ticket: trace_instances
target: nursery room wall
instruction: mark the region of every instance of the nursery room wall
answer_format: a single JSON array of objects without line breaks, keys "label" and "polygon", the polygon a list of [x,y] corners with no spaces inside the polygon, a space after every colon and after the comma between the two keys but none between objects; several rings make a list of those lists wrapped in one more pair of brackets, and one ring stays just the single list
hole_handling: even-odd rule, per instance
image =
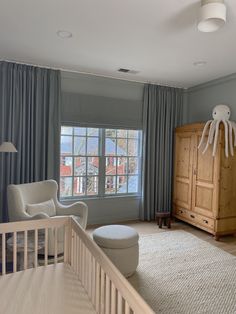
[{"label": "nursery room wall", "polygon": [[187,119],[188,123],[199,122],[206,121],[212,119],[212,110],[214,106],[220,104],[224,104],[228,105],[231,109],[231,120],[236,120],[236,73],[228,76],[217,79],[188,89],[186,96],[187,108],[188,108]]}]

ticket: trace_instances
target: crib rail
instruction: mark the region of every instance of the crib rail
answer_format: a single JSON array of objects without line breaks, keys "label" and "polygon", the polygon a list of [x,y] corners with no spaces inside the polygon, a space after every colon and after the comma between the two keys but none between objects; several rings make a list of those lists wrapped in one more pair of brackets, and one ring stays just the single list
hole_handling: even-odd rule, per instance
[{"label": "crib rail", "polygon": [[[55,241],[54,246],[55,250],[54,255],[54,263],[58,263],[57,254],[57,237],[59,228],[64,228],[64,262],[70,264],[73,270],[84,287],[95,309],[97,314],[155,314],[152,310],[112,263],[103,252],[93,241],[90,237],[72,217],[58,217],[54,218],[0,224],[0,238],[2,249],[1,255],[2,269],[2,275],[7,274],[6,263],[6,247],[10,244],[12,248],[13,260],[13,272],[29,269],[28,260],[29,254],[33,255],[33,267],[38,267],[38,251],[43,249],[44,255],[44,266],[48,265],[48,235],[50,228],[53,232]],[[19,251],[21,255],[21,268],[18,267]],[[30,253],[28,246],[32,246]],[[41,242],[43,244],[41,249]]]},{"label": "crib rail", "polygon": [[72,237],[70,253],[70,263],[75,272],[78,276],[88,294],[89,297],[95,308],[97,313],[102,314],[128,314],[132,313],[137,314],[154,314],[153,311],[130,284],[107,257],[103,252],[93,241],[88,234],[84,232],[78,223],[73,218],[71,221],[71,231]]},{"label": "crib rail", "polygon": [[68,252],[67,246],[69,241],[67,240],[70,218],[66,217],[58,217],[51,219],[33,220],[27,221],[4,223],[0,224],[0,241],[2,249],[1,252],[1,272],[4,276],[7,272],[7,252],[6,248],[12,252],[12,271],[14,272],[27,269],[31,267],[38,267],[38,254],[41,253],[44,258],[44,265],[48,266],[48,234],[51,229],[54,235],[54,262],[57,263],[58,254],[57,247],[58,240],[57,236],[59,228],[63,228],[65,236],[64,247],[65,252]]}]

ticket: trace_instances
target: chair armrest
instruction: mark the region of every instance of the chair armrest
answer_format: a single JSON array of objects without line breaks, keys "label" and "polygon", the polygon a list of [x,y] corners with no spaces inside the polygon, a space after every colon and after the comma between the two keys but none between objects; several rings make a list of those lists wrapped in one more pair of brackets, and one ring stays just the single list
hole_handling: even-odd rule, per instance
[{"label": "chair armrest", "polygon": [[41,212],[33,216],[31,216],[32,221],[33,220],[42,219],[47,219],[51,217],[45,213]]},{"label": "chair armrest", "polygon": [[64,205],[58,202],[57,205],[56,211],[58,216],[64,216],[73,215],[78,216],[81,218],[80,223],[83,229],[85,229],[87,225],[88,210],[88,206],[83,202],[76,202],[70,205]]},{"label": "chair armrest", "polygon": [[19,220],[22,221],[27,220],[31,220],[44,219],[51,218],[45,213],[41,212],[32,216],[25,212],[22,212]]}]

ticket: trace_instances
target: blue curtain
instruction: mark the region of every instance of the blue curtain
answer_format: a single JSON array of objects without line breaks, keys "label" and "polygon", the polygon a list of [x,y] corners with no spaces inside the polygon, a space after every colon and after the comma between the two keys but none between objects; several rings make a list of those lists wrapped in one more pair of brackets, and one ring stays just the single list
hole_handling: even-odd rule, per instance
[{"label": "blue curtain", "polygon": [[142,198],[141,219],[149,221],[155,219],[155,211],[171,211],[172,203],[172,184],[174,132],[174,128],[182,123],[183,113],[183,90],[181,89],[160,86],[148,84],[144,86],[143,109],[143,161],[142,194]]},{"label": "blue curtain", "polygon": [[7,211],[7,206],[6,191],[7,185],[12,183],[16,184],[32,182],[52,178],[58,180],[59,176],[60,126],[60,97],[61,92],[60,71],[19,64],[7,62],[0,62],[0,144],[4,141],[11,141],[17,147],[18,153],[0,153],[0,207],[2,220],[6,222],[8,218]]}]

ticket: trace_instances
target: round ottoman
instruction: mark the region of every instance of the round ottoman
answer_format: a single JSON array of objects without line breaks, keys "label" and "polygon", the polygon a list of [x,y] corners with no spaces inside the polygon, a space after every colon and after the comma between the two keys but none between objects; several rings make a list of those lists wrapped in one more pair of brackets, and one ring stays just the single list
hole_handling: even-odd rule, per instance
[{"label": "round ottoman", "polygon": [[107,226],[101,227],[94,230],[93,235],[94,240],[97,244],[105,253],[125,277],[131,276],[135,271],[138,265],[139,257],[139,246],[138,242],[139,236],[137,232],[132,228],[127,226],[119,225],[109,225]]}]

